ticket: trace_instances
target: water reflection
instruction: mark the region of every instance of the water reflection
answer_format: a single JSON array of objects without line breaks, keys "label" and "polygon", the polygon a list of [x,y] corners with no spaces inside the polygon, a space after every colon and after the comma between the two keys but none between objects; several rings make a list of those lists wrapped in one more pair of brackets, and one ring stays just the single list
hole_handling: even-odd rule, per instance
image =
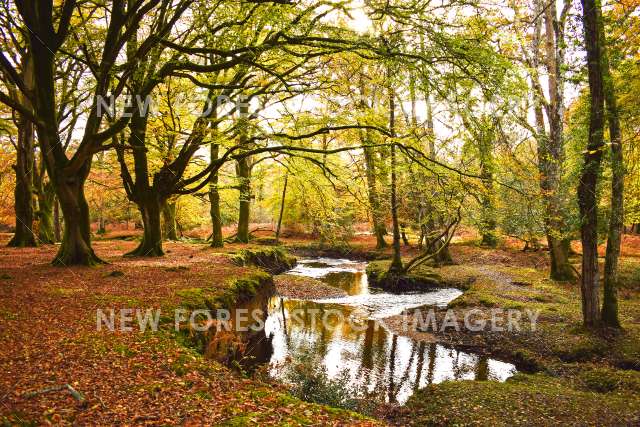
[{"label": "water reflection", "polygon": [[331,378],[346,374],[351,383],[363,392],[374,394],[389,402],[404,403],[414,391],[430,384],[448,380],[474,379],[503,381],[516,371],[513,365],[481,356],[458,351],[436,344],[416,341],[410,338],[392,334],[379,319],[401,312],[405,309],[426,304],[444,305],[461,293],[457,290],[446,289],[420,294],[388,294],[369,287],[364,272],[365,264],[350,261],[321,258],[310,260],[304,260],[290,273],[314,277],[346,291],[347,297],[310,301],[292,300],[276,296],[269,300],[268,315],[265,325],[265,332],[272,348],[270,371],[273,376],[282,377],[291,363],[304,358],[324,367]]},{"label": "water reflection", "polygon": [[[345,306],[273,298],[270,303],[270,313],[266,326],[266,333],[272,337],[273,353],[271,360],[271,375],[282,376],[292,360],[310,357],[325,368],[329,377],[334,378],[346,371],[351,383],[364,391],[385,397],[386,401],[404,403],[416,389],[446,380],[473,379],[485,380],[490,379],[503,381],[514,373],[512,365],[483,357],[449,349],[437,344],[420,342],[390,333],[379,321],[373,319],[363,320],[364,325],[349,321],[349,317],[358,316],[356,308]],[[328,316],[322,321],[328,309],[344,309],[344,316]]]},{"label": "water reflection", "polygon": [[349,295],[365,295],[369,293],[367,278],[366,274],[360,271],[354,272],[338,271],[340,272],[329,272],[326,276],[322,277],[322,281],[334,287],[342,289]]}]

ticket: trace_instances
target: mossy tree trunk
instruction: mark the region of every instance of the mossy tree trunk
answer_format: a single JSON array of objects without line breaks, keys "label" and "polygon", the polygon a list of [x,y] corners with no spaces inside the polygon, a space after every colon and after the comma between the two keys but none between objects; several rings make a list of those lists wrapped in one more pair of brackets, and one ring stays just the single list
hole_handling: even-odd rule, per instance
[{"label": "mossy tree trunk", "polygon": [[33,204],[33,182],[34,152],[34,126],[27,120],[21,117],[18,120],[17,162],[13,167],[15,172],[16,180],[14,195],[15,224],[15,234],[9,242],[7,246],[16,247],[33,247],[38,245],[33,230],[34,213]]},{"label": "mossy tree trunk", "polygon": [[[249,233],[250,210],[251,194],[251,161],[250,157],[246,156],[238,160],[236,164],[236,173],[238,181],[239,197],[239,211],[236,242],[248,243],[250,238]],[[240,134],[239,139],[239,146],[247,147],[248,135],[248,103],[242,102],[239,107],[239,130]]]},{"label": "mossy tree trunk", "polygon": [[53,75],[53,54],[50,48],[42,44],[41,38],[36,41],[32,40],[30,44],[33,50],[34,66],[36,80],[36,109],[40,122],[37,127],[37,132],[41,150],[49,154],[45,156],[47,173],[53,185],[64,219],[64,231],[59,249],[52,263],[59,266],[82,265],[94,265],[103,263],[94,252],[91,245],[90,216],[89,208],[84,191],[84,185],[91,169],[92,159],[91,155],[79,156],[80,160],[73,163],[73,169],[69,168],[71,161],[66,157],[59,135],[55,111],[55,91]]},{"label": "mossy tree trunk", "polygon": [[[360,142],[363,147],[364,158],[365,162],[365,169],[368,197],[370,209],[372,227],[376,240],[376,249],[384,249],[387,245],[384,237],[387,233],[384,221],[384,215],[377,185],[377,178],[376,157],[375,148],[370,146],[372,143],[371,133],[369,129],[359,131]],[[364,113],[368,107],[366,99],[369,95],[365,83],[364,76],[360,75],[360,101],[358,105],[361,112]]]},{"label": "mossy tree trunk", "polygon": [[169,200],[164,202],[162,207],[163,225],[163,232],[165,240],[175,241],[179,240],[177,227],[178,227],[176,216],[176,208],[177,200]]},{"label": "mossy tree trunk", "polygon": [[55,196],[54,201],[54,207],[53,211],[54,221],[54,237],[56,242],[61,241],[62,233],[62,222],[60,216],[60,208],[58,199]]},{"label": "mossy tree trunk", "polygon": [[244,158],[239,160],[237,166],[237,175],[239,182],[239,212],[236,241],[243,243],[248,243],[250,238],[249,233],[250,209],[251,196],[250,179],[250,172],[249,159]]},{"label": "mossy tree trunk", "polygon": [[551,262],[550,275],[551,279],[561,281],[569,281],[575,277],[569,261],[569,247],[570,241],[567,239],[558,239],[549,234],[547,237]]},{"label": "mossy tree trunk", "polygon": [[90,161],[83,166],[83,170],[78,174],[55,183],[56,191],[65,221],[64,233],[61,245],[57,254],[53,261],[54,265],[66,266],[73,265],[94,265],[104,263],[95,254],[91,245],[90,216],[89,207],[84,192],[84,184],[90,168]]},{"label": "mossy tree trunk", "polygon": [[137,203],[143,222],[143,237],[138,247],[126,255],[129,256],[155,257],[164,255],[162,244],[162,240],[163,236],[161,222],[161,212],[164,201],[156,194],[152,192],[144,194],[138,195]]},{"label": "mossy tree trunk", "polygon": [[[147,151],[145,145],[147,117],[136,115],[131,118],[129,126],[130,130],[129,144],[133,147],[134,168],[136,178],[127,195],[138,206],[143,224],[143,237],[138,247],[132,251],[125,256],[132,256],[155,257],[164,255],[162,244],[162,228],[161,217],[162,207],[166,201],[156,186],[151,186],[148,172]],[[120,153],[122,163],[122,153]]]},{"label": "mossy tree trunk", "polygon": [[[28,42],[30,57],[33,61],[33,71],[34,81],[32,93],[34,114],[37,119],[35,123],[41,152],[45,153],[46,172],[54,187],[64,217],[65,227],[61,245],[53,261],[53,265],[92,265],[102,263],[91,248],[90,218],[89,209],[84,192],[84,185],[91,169],[92,157],[103,140],[98,137],[101,121],[94,103],[86,119],[84,135],[73,156],[68,159],[65,147],[60,138],[55,79],[56,54],[67,35],[73,8],[62,7],[62,16],[54,17],[54,9],[46,2],[17,2],[18,10],[25,23],[29,27]],[[106,79],[98,79],[95,94],[106,94]],[[118,19],[111,19],[110,26],[125,25]],[[58,34],[53,32],[54,20],[58,21]],[[113,39],[118,33],[111,31],[109,36]],[[111,46],[111,41],[107,40],[104,46]],[[106,63],[100,70],[107,69]]]},{"label": "mossy tree trunk", "polygon": [[436,265],[451,265],[454,263],[449,247],[450,242],[442,239],[436,239],[431,246],[429,250],[430,254],[435,254],[434,258],[433,258]]},{"label": "mossy tree trunk", "polygon": [[389,127],[391,135],[391,190],[391,207],[393,234],[393,256],[390,268],[390,273],[399,274],[403,271],[403,266],[401,258],[400,245],[401,236],[398,215],[397,180],[397,169],[396,148],[394,139],[395,137],[395,98],[393,88],[391,81],[391,71],[389,70],[387,75],[389,96]]},{"label": "mossy tree trunk", "polygon": [[386,228],[384,222],[384,216],[378,192],[377,185],[375,162],[375,155],[372,147],[364,147],[364,154],[368,195],[369,202],[371,209],[371,216],[373,229],[376,239],[376,248],[381,249],[386,248],[387,244],[383,237],[386,235]]},{"label": "mossy tree trunk", "polygon": [[605,326],[620,328],[620,323],[618,313],[617,288],[618,274],[618,261],[620,254],[622,238],[624,227],[624,181],[625,169],[623,160],[622,139],[616,95],[612,77],[610,72],[607,48],[604,44],[605,41],[603,23],[599,22],[600,37],[602,41],[602,63],[603,85],[611,146],[610,150],[611,156],[612,179],[611,188],[611,209],[605,258],[604,277],[604,290],[602,312],[602,321]]},{"label": "mossy tree trunk", "polygon": [[597,185],[600,172],[602,153],[604,145],[604,94],[601,63],[602,43],[599,30],[600,12],[600,6],[598,0],[582,0],[584,33],[589,85],[590,101],[588,144],[584,153],[584,162],[578,188],[578,200],[581,218],[581,238],[583,251],[582,264],[582,279],[581,288],[583,323],[588,327],[598,326],[600,322],[599,291],[598,244],[597,222],[598,210]]},{"label": "mossy tree trunk", "polygon": [[288,172],[285,176],[282,194],[281,201],[280,210],[275,234],[276,242],[278,242],[280,237],[282,223],[285,207],[286,196],[288,183]]},{"label": "mossy tree trunk", "polygon": [[[540,187],[544,195],[545,215],[545,227],[551,263],[550,277],[555,280],[569,281],[575,277],[569,261],[569,254],[566,233],[566,222],[564,217],[565,205],[561,196],[562,192],[561,183],[565,158],[563,117],[564,113],[564,30],[569,4],[565,1],[563,13],[558,18],[556,3],[552,2],[545,6],[540,19],[544,19],[545,37],[545,50],[544,61],[547,73],[549,100],[545,107],[549,124],[549,133],[545,129],[544,118],[542,114],[542,93],[536,94],[536,125],[538,133],[538,167],[540,175]],[[541,62],[541,53],[536,39],[534,46],[535,64]]]},{"label": "mossy tree trunk", "polygon": [[55,192],[50,181],[40,185],[38,192],[38,209],[37,213],[38,221],[38,237],[41,243],[52,244],[57,241],[55,233],[54,218],[54,206],[56,201]]},{"label": "mossy tree trunk", "polygon": [[[215,170],[211,175],[210,179],[209,190],[210,212],[212,225],[211,244],[212,247],[224,247],[224,241],[222,231],[222,222],[220,204],[220,196],[218,186],[219,179],[218,174],[218,170]],[[211,161],[217,160],[219,156],[219,144],[211,144],[210,150],[211,154]]]},{"label": "mossy tree trunk", "polygon": [[483,192],[480,197],[481,213],[480,225],[481,241],[481,245],[493,248],[497,246],[495,198],[495,193],[493,180],[494,170],[493,147],[493,134],[494,130],[493,125],[488,123],[489,118],[484,117],[481,124],[481,128],[479,132],[478,144],[480,164],[480,175],[482,180]]}]

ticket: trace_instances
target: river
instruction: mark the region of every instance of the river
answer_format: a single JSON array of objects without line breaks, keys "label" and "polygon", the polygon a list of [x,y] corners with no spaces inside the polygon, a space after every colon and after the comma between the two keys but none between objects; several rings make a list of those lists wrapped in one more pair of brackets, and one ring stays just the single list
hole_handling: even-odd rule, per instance
[{"label": "river", "polygon": [[438,344],[425,342],[394,334],[385,327],[383,319],[401,313],[405,310],[425,305],[443,306],[461,294],[460,290],[449,288],[420,293],[391,294],[369,286],[365,271],[366,263],[343,259],[321,258],[308,258],[301,260],[288,274],[312,277],[345,291],[347,295],[342,297],[312,300],[297,300],[276,296],[269,300],[265,331],[269,348],[268,356],[269,372],[275,378],[286,379],[287,369],[302,360],[324,369],[330,378],[345,377],[352,388],[381,397],[388,402],[403,404],[418,389],[434,383],[450,380],[488,380],[503,381],[517,372],[514,365],[480,355],[460,351]]}]

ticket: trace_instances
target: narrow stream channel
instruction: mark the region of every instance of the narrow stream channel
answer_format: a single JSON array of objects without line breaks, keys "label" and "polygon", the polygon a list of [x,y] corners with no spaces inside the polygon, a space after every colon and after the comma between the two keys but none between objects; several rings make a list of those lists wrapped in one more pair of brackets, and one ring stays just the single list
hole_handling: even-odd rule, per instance
[{"label": "narrow stream channel", "polygon": [[516,372],[514,365],[478,355],[462,352],[436,344],[423,342],[391,333],[380,319],[401,313],[404,310],[428,304],[444,306],[462,293],[456,289],[440,289],[425,293],[391,294],[369,286],[365,272],[366,264],[345,259],[312,258],[300,260],[298,265],[287,273],[315,278],[345,291],[348,295],[343,297],[314,300],[295,300],[275,296],[270,299],[265,329],[271,348],[269,363],[270,375],[283,379],[287,371],[298,359],[323,367],[331,379],[345,374],[353,387],[381,396],[388,402],[404,403],[417,389],[447,380],[475,379],[504,381]]}]

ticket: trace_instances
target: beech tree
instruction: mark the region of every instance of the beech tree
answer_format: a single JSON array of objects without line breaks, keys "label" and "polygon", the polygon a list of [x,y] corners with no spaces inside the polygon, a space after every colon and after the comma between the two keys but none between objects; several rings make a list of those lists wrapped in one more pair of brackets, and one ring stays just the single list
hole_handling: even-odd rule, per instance
[{"label": "beech tree", "polygon": [[[28,44],[28,51],[34,65],[33,89],[30,90],[11,62],[3,54],[0,58],[3,70],[11,81],[33,105],[33,112],[22,103],[16,102],[4,93],[0,94],[0,100],[26,116],[35,125],[40,150],[47,154],[44,156],[47,173],[55,189],[64,217],[65,227],[61,246],[53,262],[59,265],[85,264],[90,265],[102,262],[96,255],[91,246],[90,220],[89,211],[84,192],[84,184],[91,168],[92,157],[95,153],[109,147],[104,144],[125,127],[129,120],[129,113],[113,119],[110,125],[103,127],[103,116],[99,110],[100,103],[110,95],[117,96],[121,94],[138,60],[146,55],[159,39],[169,33],[173,25],[192,1],[151,0],[138,2],[119,0],[114,0],[109,8],[79,3],[74,0],[67,0],[57,5],[51,0],[17,0],[16,4]],[[73,154],[67,153],[59,132],[59,108],[61,101],[57,96],[54,76],[61,57],[66,54],[64,47],[71,34],[88,28],[92,20],[104,18],[107,22],[102,40],[92,40],[91,50],[86,46],[80,46],[81,60],[88,64],[95,82],[89,109],[86,115],[82,137]],[[163,18],[152,23],[153,35],[147,37],[127,63],[119,64],[117,59],[128,41],[137,31],[143,20],[156,13]],[[119,77],[117,84],[112,85],[116,66]],[[77,22],[72,29],[71,23],[74,18]],[[164,19],[166,13],[170,15],[171,19]],[[127,113],[136,109],[132,106]]]}]

